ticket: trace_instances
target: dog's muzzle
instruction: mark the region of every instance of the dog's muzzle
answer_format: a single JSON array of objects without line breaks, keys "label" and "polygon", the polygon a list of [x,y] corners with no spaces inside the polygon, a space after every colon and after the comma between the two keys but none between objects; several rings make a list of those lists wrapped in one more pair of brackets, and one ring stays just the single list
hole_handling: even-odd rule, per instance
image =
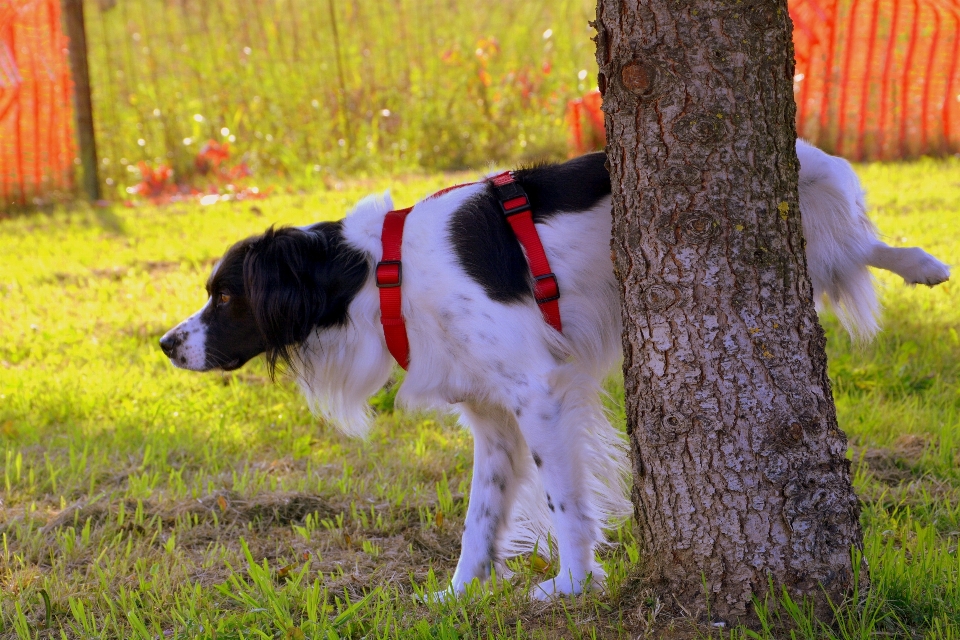
[{"label": "dog's muzzle", "polygon": [[160,339],[159,344],[162,351],[170,360],[173,365],[179,368],[197,371],[204,371],[209,369],[206,362],[206,329],[195,314],[169,331]]}]

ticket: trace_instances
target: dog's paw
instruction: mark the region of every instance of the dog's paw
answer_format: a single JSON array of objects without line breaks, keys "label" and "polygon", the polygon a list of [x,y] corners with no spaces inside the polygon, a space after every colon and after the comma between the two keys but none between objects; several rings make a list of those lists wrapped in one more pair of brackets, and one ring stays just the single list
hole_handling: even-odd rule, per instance
[{"label": "dog's paw", "polygon": [[585,579],[574,579],[570,573],[559,575],[555,578],[542,582],[531,589],[531,597],[536,600],[543,601],[558,597],[578,595],[586,591],[603,591],[603,577],[595,574],[588,574]]},{"label": "dog's paw", "polygon": [[460,595],[452,586],[439,591],[427,592],[413,596],[417,602],[421,604],[429,604],[455,601]]},{"label": "dog's paw", "polygon": [[463,593],[464,589],[456,589],[452,583],[445,589],[437,591],[433,591],[414,594],[414,600],[420,604],[431,604],[456,601]]},{"label": "dog's paw", "polygon": [[908,285],[914,285],[921,284],[932,287],[948,280],[950,276],[950,270],[949,266],[919,248],[912,248],[908,261],[904,259],[904,270],[901,274]]},{"label": "dog's paw", "polygon": [[920,267],[913,282],[909,282],[909,284],[923,284],[931,287],[942,283],[950,279],[950,268],[945,264],[933,257],[928,255]]},{"label": "dog's paw", "polygon": [[467,597],[471,594],[477,593],[477,589],[483,587],[484,583],[475,578],[473,581],[466,583],[451,582],[446,588],[438,591],[426,592],[413,596],[416,601],[423,604],[432,603],[452,602],[458,599]]}]

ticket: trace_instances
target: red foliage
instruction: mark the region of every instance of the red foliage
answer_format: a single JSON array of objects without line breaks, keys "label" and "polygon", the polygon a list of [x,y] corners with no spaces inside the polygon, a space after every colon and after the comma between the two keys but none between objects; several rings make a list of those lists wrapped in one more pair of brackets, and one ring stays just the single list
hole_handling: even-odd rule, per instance
[{"label": "red foliage", "polygon": [[141,175],[141,182],[127,190],[131,193],[153,199],[157,199],[175,194],[178,190],[176,185],[171,180],[174,171],[168,166],[162,164],[153,169],[146,161],[142,161],[137,164]]},{"label": "red foliage", "polygon": [[231,166],[226,165],[230,157],[229,144],[208,140],[200,149],[194,161],[194,165],[198,175],[204,176],[208,183],[206,187],[201,189],[186,183],[176,184],[173,179],[173,170],[168,166],[162,164],[154,168],[144,161],[137,164],[142,178],[136,186],[127,189],[128,193],[145,197],[156,203],[163,203],[188,199],[199,198],[201,204],[211,204],[220,200],[238,199],[260,199],[269,194],[273,189],[261,191],[256,186],[241,186],[237,183],[253,174],[244,162]]},{"label": "red foliage", "polygon": [[220,167],[229,157],[229,143],[219,143],[214,140],[209,140],[202,145],[195,160],[195,168],[200,175],[206,175],[213,171],[218,171]]},{"label": "red foliage", "polygon": [[[599,90],[594,90],[587,93],[581,98],[568,102],[566,117],[568,129],[570,136],[570,145],[573,155],[579,155],[594,150],[603,148],[606,142],[605,133],[604,117],[601,110],[602,98]],[[586,132],[584,132],[584,120],[586,124]]]},{"label": "red foliage", "polygon": [[252,173],[245,161],[233,166],[227,166],[226,162],[230,156],[229,143],[219,143],[214,140],[208,140],[200,149],[195,160],[195,167],[200,175],[208,176],[219,182],[226,184],[235,182],[243,178],[250,177]]}]

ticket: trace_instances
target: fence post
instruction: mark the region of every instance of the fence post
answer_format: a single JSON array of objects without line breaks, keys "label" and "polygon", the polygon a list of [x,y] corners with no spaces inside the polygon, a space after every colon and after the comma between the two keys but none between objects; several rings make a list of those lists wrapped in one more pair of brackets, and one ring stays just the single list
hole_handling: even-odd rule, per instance
[{"label": "fence post", "polygon": [[69,57],[74,89],[74,100],[79,152],[83,173],[83,189],[91,200],[100,200],[100,187],[98,173],[98,162],[94,132],[91,93],[83,10],[83,0],[62,0],[63,12],[69,44]]}]

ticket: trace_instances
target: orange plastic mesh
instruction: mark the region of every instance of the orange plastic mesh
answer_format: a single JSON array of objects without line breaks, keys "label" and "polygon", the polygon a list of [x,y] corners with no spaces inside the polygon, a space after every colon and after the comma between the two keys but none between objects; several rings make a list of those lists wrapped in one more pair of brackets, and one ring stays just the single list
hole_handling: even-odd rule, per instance
[{"label": "orange plastic mesh", "polygon": [[24,204],[51,191],[72,189],[75,149],[73,140],[71,84],[67,54],[67,40],[61,28],[59,0],[0,0],[0,198],[0,206],[8,204]]},{"label": "orange plastic mesh", "polygon": [[795,92],[798,109],[798,133],[823,148],[852,159],[884,159],[914,157],[922,154],[943,155],[960,149],[960,0],[791,0],[789,9],[793,19],[796,60]]},{"label": "orange plastic mesh", "polygon": [[[796,66],[794,87],[797,104],[798,134],[828,151],[856,160],[907,158],[922,155],[943,155],[960,151],[960,0],[790,0],[789,6],[794,25]],[[599,94],[595,92],[568,104],[568,119],[572,150],[577,154],[602,147],[604,136]]]}]

